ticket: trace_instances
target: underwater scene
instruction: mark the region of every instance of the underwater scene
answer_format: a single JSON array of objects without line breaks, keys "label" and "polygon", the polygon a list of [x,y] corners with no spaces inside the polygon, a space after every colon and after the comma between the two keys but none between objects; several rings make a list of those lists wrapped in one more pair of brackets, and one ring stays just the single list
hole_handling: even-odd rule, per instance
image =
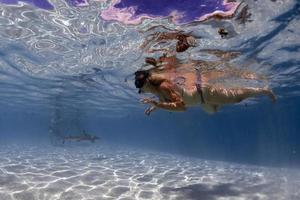
[{"label": "underwater scene", "polygon": [[300,200],[300,0],[0,0],[0,200]]}]

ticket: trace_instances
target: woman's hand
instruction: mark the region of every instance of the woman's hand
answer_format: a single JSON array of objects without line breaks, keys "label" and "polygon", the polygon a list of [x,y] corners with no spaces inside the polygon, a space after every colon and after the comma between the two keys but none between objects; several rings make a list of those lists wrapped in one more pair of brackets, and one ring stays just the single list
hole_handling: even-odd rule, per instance
[{"label": "woman's hand", "polygon": [[155,100],[148,98],[144,98],[140,100],[141,103],[146,104],[150,104],[155,106],[156,104],[157,106],[157,102]]}]

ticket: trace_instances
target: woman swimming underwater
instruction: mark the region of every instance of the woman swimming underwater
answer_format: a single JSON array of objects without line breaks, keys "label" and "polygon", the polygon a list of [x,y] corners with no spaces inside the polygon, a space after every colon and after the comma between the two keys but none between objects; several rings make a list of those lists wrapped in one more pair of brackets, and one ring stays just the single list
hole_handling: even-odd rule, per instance
[{"label": "woman swimming underwater", "polygon": [[165,109],[171,111],[183,111],[187,109],[187,107],[199,105],[208,113],[214,113],[222,106],[228,104],[232,104],[240,102],[248,98],[266,94],[275,103],[276,98],[272,90],[266,86],[261,88],[257,87],[227,87],[219,83],[214,83],[214,80],[230,77],[234,77],[249,80],[260,80],[262,78],[252,72],[244,71],[232,68],[224,69],[217,68],[223,61],[191,61],[183,63],[178,60],[175,56],[168,56],[164,55],[157,60],[153,58],[146,58],[146,63],[153,65],[154,67],[148,70],[140,70],[135,72],[135,86],[139,89],[139,93],[151,93],[157,96],[159,101],[148,98],[141,99],[141,102],[145,104],[150,104],[151,106],[145,110],[145,114],[148,115],[157,108]]}]

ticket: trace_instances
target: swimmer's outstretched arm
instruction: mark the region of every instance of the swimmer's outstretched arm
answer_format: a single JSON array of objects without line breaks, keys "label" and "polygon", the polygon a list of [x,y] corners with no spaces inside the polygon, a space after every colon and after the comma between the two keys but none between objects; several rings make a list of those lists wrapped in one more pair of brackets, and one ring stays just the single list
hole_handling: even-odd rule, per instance
[{"label": "swimmer's outstretched arm", "polygon": [[143,98],[141,102],[145,104],[150,104],[153,106],[147,109],[154,111],[153,110],[155,109],[152,107],[159,108],[175,111],[182,111],[186,110],[184,103],[181,101],[170,102],[166,102],[160,101],[158,102],[152,99],[145,98],[144,100]]},{"label": "swimmer's outstretched arm", "polygon": [[151,104],[152,106],[146,109],[145,112],[146,115],[150,115],[150,113],[158,108],[160,108],[172,111],[185,111],[186,109],[186,108],[183,102],[180,101],[176,102],[161,102],[163,101],[158,102],[152,99],[145,98],[144,100],[143,98],[141,102],[147,104]]},{"label": "swimmer's outstretched arm", "polygon": [[149,104],[150,104],[153,106],[145,110],[145,114],[149,115],[151,112],[157,108],[168,109],[166,110],[175,111],[185,111],[186,109],[185,105],[180,95],[177,94],[173,88],[173,85],[170,83],[166,81],[160,85],[158,89],[163,97],[170,100],[169,102],[164,101],[160,101],[158,102],[152,99],[146,98],[142,100],[142,103]]}]

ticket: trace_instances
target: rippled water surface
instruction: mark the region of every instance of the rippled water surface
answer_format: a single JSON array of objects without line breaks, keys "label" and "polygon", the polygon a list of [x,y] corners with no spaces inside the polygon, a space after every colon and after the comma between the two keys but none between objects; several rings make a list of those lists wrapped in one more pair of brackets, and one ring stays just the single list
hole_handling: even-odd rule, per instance
[{"label": "rippled water surface", "polygon": [[[249,7],[251,15],[248,21],[244,24],[234,18],[222,21],[214,20],[196,24],[186,25],[180,27],[170,24],[167,19],[163,20],[145,20],[142,24],[135,26],[127,26],[117,22],[104,22],[98,14],[110,4],[102,1],[91,1],[88,7],[69,7],[66,2],[56,1],[51,1],[56,9],[47,11],[22,3],[15,5],[0,4],[0,77],[1,106],[9,106],[13,109],[17,109],[20,105],[53,107],[58,101],[70,109],[80,106],[88,110],[106,110],[118,112],[131,110],[141,106],[138,102],[138,96],[132,82],[132,74],[143,65],[145,55],[140,48],[146,35],[145,30],[155,25],[163,24],[170,28],[176,28],[187,32],[191,31],[202,38],[197,40],[197,46],[180,55],[183,59],[197,59],[201,58],[214,59],[198,53],[202,49],[238,50],[242,52],[242,57],[232,62],[235,66],[262,74],[268,77],[270,85],[275,91],[280,99],[298,95],[299,83],[299,47],[300,43],[299,34],[299,3],[293,0],[283,1],[244,1]],[[226,28],[232,32],[230,39],[220,39],[216,29],[221,26]],[[129,81],[124,81],[127,76]]]},{"label": "rippled water surface", "polygon": [[[101,16],[102,11],[107,10],[114,1],[92,0],[77,7],[64,0],[50,0],[53,10],[44,10],[23,2],[13,5],[0,3],[0,200],[115,200],[143,199],[166,200],[213,200],[220,199],[293,200],[300,199],[300,178],[299,169],[300,163],[299,124],[300,108],[298,104],[300,87],[300,4],[298,0],[244,0],[233,17],[221,20],[212,18],[206,21],[180,25],[173,24],[170,19],[146,19],[138,25],[128,25],[115,21],[105,21]],[[140,48],[154,31],[165,31],[171,29],[192,33],[196,38],[196,46],[176,55],[180,61],[201,60],[217,63],[221,58],[208,52],[212,50],[232,51],[241,53],[236,58],[224,60],[218,67],[229,67],[257,73],[274,92],[278,100],[274,105],[265,98],[253,98],[234,106],[229,106],[214,115],[208,115],[195,108],[183,113],[171,113],[159,111],[148,118],[143,115],[144,106],[138,102],[141,97],[134,85],[133,74],[137,70],[145,67],[145,57],[152,56],[158,58],[163,52],[146,52],[148,47]],[[78,135],[85,132],[97,135],[100,139],[93,143],[74,140],[65,142],[65,136]],[[255,84],[260,86],[261,82],[245,82],[231,77],[221,83],[230,85]],[[164,48],[175,49],[176,40],[153,45],[155,49]],[[217,30],[223,26],[230,34],[222,39]],[[240,14],[247,4],[248,11],[243,19]],[[24,144],[24,140],[29,141],[30,145]]]}]

